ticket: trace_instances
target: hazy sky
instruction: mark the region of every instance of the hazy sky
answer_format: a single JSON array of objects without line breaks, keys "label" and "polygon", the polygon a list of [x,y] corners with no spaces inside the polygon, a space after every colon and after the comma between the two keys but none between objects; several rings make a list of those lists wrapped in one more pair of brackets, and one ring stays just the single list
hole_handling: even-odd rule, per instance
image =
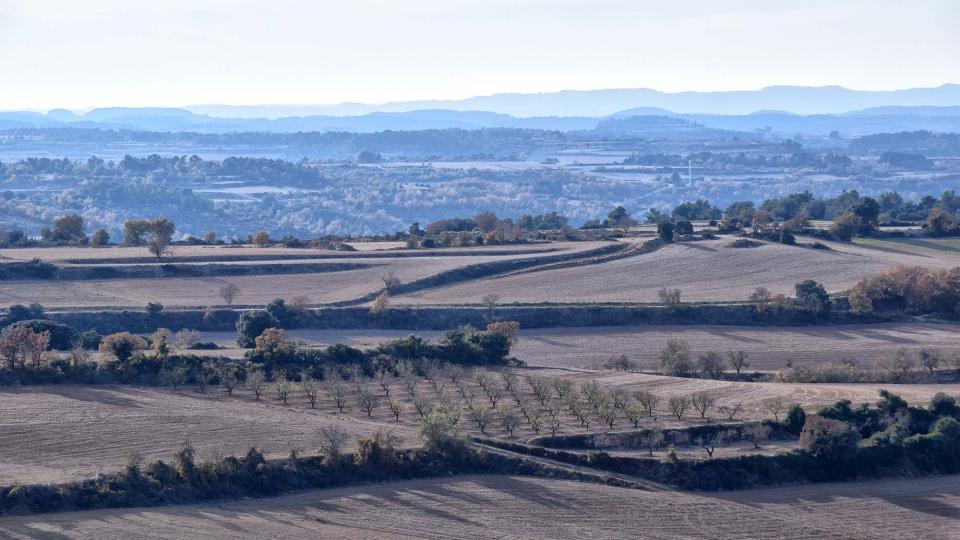
[{"label": "hazy sky", "polygon": [[205,104],[308,104],[466,97],[507,91],[526,92],[605,88],[648,87],[667,91],[753,89],[774,84],[820,85],[837,84],[857,89],[892,89],[960,82],[960,0],[670,0],[666,1],[378,0],[299,1],[293,0],[0,0],[0,109]]}]

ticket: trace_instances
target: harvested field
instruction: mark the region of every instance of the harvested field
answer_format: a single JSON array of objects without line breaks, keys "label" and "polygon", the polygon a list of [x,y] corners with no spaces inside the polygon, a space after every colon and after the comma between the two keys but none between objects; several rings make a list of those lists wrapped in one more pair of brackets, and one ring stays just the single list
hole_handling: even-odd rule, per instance
[{"label": "harvested field", "polygon": [[749,371],[772,371],[785,367],[788,360],[799,366],[851,359],[869,367],[877,358],[891,356],[900,346],[915,352],[921,348],[936,349],[948,355],[960,354],[960,325],[908,323],[886,323],[888,324],[796,327],[661,326],[536,329],[521,331],[519,340],[512,353],[532,366],[575,368],[596,368],[612,357],[624,354],[636,363],[639,369],[654,370],[659,366],[658,355],[669,339],[681,339],[689,345],[692,357],[711,350],[724,355],[727,351],[742,350],[748,353]]},{"label": "harvested field", "polygon": [[832,538],[855,539],[958,538],[957,521],[960,517],[960,483],[956,477],[821,484],[717,494],[701,494],[649,492],[572,481],[503,476],[465,476],[313,491],[270,499],[160,508],[108,510],[5,518],[0,525],[0,534],[13,538],[169,538],[173,537],[248,538],[336,537],[341,538],[598,538]]},{"label": "harvested field", "polygon": [[[551,246],[555,251],[523,253],[512,252],[508,255],[438,255],[411,257],[351,257],[350,252],[325,252],[338,254],[336,258],[324,260],[347,264],[364,264],[368,267],[342,271],[277,275],[255,275],[220,277],[203,277],[88,280],[30,280],[0,281],[0,306],[22,303],[38,302],[48,307],[140,307],[158,300],[168,307],[192,307],[224,304],[218,291],[228,283],[237,284],[242,290],[236,301],[240,304],[264,304],[279,296],[287,298],[303,295],[315,303],[339,302],[358,298],[383,288],[382,277],[391,272],[404,283],[432,276],[442,272],[470,265],[501,261],[553,256],[591,250],[607,244],[602,242],[561,243]],[[78,248],[57,248],[49,250],[67,255]],[[110,250],[126,253],[132,248],[105,248],[105,257]],[[238,248],[238,250],[255,250],[255,248]],[[37,250],[18,250],[23,253]],[[141,249],[135,255],[141,257]],[[537,245],[542,251],[545,246]]]},{"label": "harvested field", "polygon": [[653,302],[658,300],[657,292],[662,288],[680,288],[682,301],[746,300],[757,287],[764,286],[773,293],[794,294],[794,284],[806,279],[813,279],[824,284],[830,292],[843,291],[863,276],[897,265],[912,265],[945,268],[960,265],[960,254],[946,251],[935,257],[897,253],[848,244],[828,243],[834,251],[826,251],[768,243],[752,248],[724,247],[729,239],[671,244],[649,253],[598,264],[487,278],[420,291],[395,298],[398,303],[425,304],[478,303],[485,294],[497,293],[502,303],[573,302]]},{"label": "harvested field", "polygon": [[[0,485],[15,482],[58,482],[86,478],[122,467],[135,452],[146,460],[167,459],[188,439],[202,457],[243,453],[253,444],[274,456],[285,456],[291,447],[314,450],[319,447],[318,430],[320,426],[338,424],[353,437],[369,435],[384,423],[372,419],[338,417],[333,409],[310,410],[300,397],[292,399],[290,408],[274,404],[268,390],[259,403],[244,389],[242,397],[227,400],[219,390],[211,390],[211,394],[200,394],[189,388],[176,394],[167,389],[147,389],[132,387],[101,387],[74,385],[0,388],[0,447],[5,448],[0,458]],[[411,425],[391,426],[407,445],[416,443]],[[389,412],[381,410],[380,419],[384,421]]]},{"label": "harvested field", "polygon": [[[669,426],[673,427],[666,404],[667,397],[678,395],[690,395],[696,392],[706,391],[716,398],[716,405],[742,403],[744,413],[738,418],[755,420],[770,418],[774,416],[764,408],[764,400],[775,397],[783,397],[786,404],[798,403],[809,412],[842,399],[849,399],[855,404],[867,402],[876,403],[879,389],[886,389],[900,396],[911,404],[927,405],[931,397],[940,391],[953,396],[960,395],[960,383],[944,384],[877,384],[871,383],[853,384],[746,382],[721,381],[706,379],[682,378],[634,373],[600,372],[574,372],[548,369],[538,372],[548,377],[560,377],[579,383],[595,380],[604,388],[623,388],[629,390],[648,390],[661,397],[658,411],[662,421],[669,420]],[[678,422],[677,426],[689,425],[689,421],[702,422],[696,412],[691,409],[683,422]],[[713,412],[714,419],[720,416]]]},{"label": "harvested field", "polygon": [[[644,370],[657,370],[659,353],[671,338],[688,342],[693,357],[710,350],[723,354],[731,350],[745,350],[749,355],[750,371],[773,371],[784,367],[789,359],[797,366],[852,359],[865,366],[870,366],[878,358],[891,355],[900,347],[913,351],[925,348],[938,350],[948,356],[960,354],[960,325],[912,323],[886,323],[873,325],[854,325],[799,327],[674,326],[551,328],[521,330],[518,341],[511,354],[526,362],[528,366],[588,369],[600,368],[607,359],[624,354]],[[436,340],[442,332],[403,330],[323,330],[300,329],[288,331],[290,336],[314,347],[342,343],[361,348],[372,348],[383,342],[414,334]],[[235,332],[204,332],[201,338],[235,349]]]}]

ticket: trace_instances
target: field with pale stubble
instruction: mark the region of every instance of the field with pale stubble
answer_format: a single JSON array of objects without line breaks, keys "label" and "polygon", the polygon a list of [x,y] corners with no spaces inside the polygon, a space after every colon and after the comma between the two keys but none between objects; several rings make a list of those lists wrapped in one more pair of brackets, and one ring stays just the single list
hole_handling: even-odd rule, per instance
[{"label": "field with pale stubble", "polygon": [[105,539],[195,537],[222,539],[316,537],[356,539],[381,538],[528,538],[532,539],[701,538],[758,538],[898,540],[904,538],[959,538],[956,525],[960,515],[960,482],[950,477],[805,485],[727,493],[654,492],[568,481],[506,476],[464,476],[312,491],[269,499],[147,509],[100,510],[43,516],[8,517],[0,521],[0,534],[10,538]]}]

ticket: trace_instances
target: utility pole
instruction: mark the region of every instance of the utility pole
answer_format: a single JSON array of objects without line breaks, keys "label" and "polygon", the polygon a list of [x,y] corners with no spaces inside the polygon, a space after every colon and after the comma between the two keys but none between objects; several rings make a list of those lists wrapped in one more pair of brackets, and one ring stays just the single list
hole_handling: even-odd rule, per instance
[{"label": "utility pole", "polygon": [[688,159],[688,187],[692,188],[693,186],[692,173],[692,160]]}]

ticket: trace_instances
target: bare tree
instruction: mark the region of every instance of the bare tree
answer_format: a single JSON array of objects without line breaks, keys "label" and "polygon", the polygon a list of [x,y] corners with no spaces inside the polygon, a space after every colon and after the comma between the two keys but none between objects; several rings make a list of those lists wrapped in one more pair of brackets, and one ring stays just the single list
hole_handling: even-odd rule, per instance
[{"label": "bare tree", "polygon": [[508,392],[515,396],[517,395],[518,391],[518,381],[519,379],[517,375],[511,371],[505,371],[500,374],[504,389]]},{"label": "bare tree", "polygon": [[555,437],[561,428],[561,423],[560,419],[558,415],[550,415],[547,425],[547,427],[550,432],[552,437]]},{"label": "bare tree", "polygon": [[510,437],[513,438],[516,429],[520,423],[520,418],[513,406],[504,404],[497,408],[500,422],[505,431],[507,431]]},{"label": "bare tree", "polygon": [[582,427],[589,428],[589,411],[586,405],[576,396],[572,396],[567,402],[567,404],[573,414],[581,424]]},{"label": "bare tree", "polygon": [[233,283],[229,283],[225,286],[219,290],[219,295],[224,301],[229,308],[233,303],[241,291],[240,287]]},{"label": "bare tree", "polygon": [[217,374],[215,369],[207,363],[202,363],[196,373],[196,379],[201,393],[206,393],[206,389],[207,387]]},{"label": "bare tree", "polygon": [[469,407],[469,415],[471,419],[477,426],[481,433],[481,434],[485,434],[485,430],[494,417],[491,411],[481,404],[471,403]]},{"label": "bare tree", "polygon": [[446,375],[454,385],[460,386],[460,383],[463,377],[464,372],[463,367],[459,364],[449,362],[445,362],[443,370]]},{"label": "bare tree", "polygon": [[699,356],[699,366],[701,371],[706,377],[714,379],[721,379],[723,375],[723,363],[720,355],[713,351],[709,351]]},{"label": "bare tree", "polygon": [[320,386],[319,382],[308,375],[304,375],[301,379],[299,386],[304,395],[306,396],[310,404],[311,408],[315,408],[320,392]]},{"label": "bare tree", "polygon": [[287,405],[288,396],[292,390],[292,384],[286,377],[286,376],[282,374],[276,377],[272,385],[272,389],[278,400],[281,400],[284,405]]},{"label": "bare tree", "polygon": [[562,400],[567,400],[571,396],[574,391],[573,383],[567,379],[557,378],[553,382],[553,387],[558,397]]},{"label": "bare tree", "polygon": [[626,390],[622,388],[617,388],[610,391],[608,394],[609,399],[617,409],[624,411],[630,403],[630,397]]},{"label": "bare tree", "polygon": [[394,271],[388,271],[386,275],[382,276],[381,279],[383,281],[386,291],[390,291],[398,287],[402,284],[400,279],[396,277]]},{"label": "bare tree", "polygon": [[617,410],[609,400],[604,400],[597,406],[597,416],[607,424],[610,429],[613,429],[615,423],[618,416]]},{"label": "bare tree", "polygon": [[779,422],[779,414],[789,407],[789,401],[783,396],[774,396],[763,400],[762,405],[763,409],[774,415],[775,420]]},{"label": "bare tree", "polygon": [[433,411],[433,407],[430,401],[421,397],[415,397],[413,400],[413,405],[414,409],[419,416],[422,421],[425,417]]},{"label": "bare tree", "polygon": [[648,449],[649,456],[653,458],[653,451],[663,445],[664,441],[664,435],[662,430],[658,428],[655,428],[643,434],[641,438],[641,444]]},{"label": "bare tree", "polygon": [[914,368],[914,361],[910,352],[900,346],[892,357],[887,357],[879,359],[876,365],[888,373],[894,382],[898,382],[905,378],[909,372]]},{"label": "bare tree", "polygon": [[496,306],[500,299],[499,295],[494,293],[490,293],[483,296],[481,300],[483,304],[487,310],[487,316],[489,321],[493,321],[495,316],[495,312]]},{"label": "bare tree", "polygon": [[691,404],[691,401],[689,397],[680,395],[670,396],[668,400],[668,406],[671,412],[678,420],[682,418],[684,414]]},{"label": "bare tree", "polygon": [[389,397],[389,388],[392,382],[393,377],[392,373],[388,370],[381,367],[375,372],[376,378],[378,383],[385,393],[385,395]]},{"label": "bare tree", "polygon": [[645,411],[641,406],[634,404],[630,404],[625,408],[624,413],[628,420],[633,423],[634,428],[638,428],[640,422],[645,415]]},{"label": "bare tree", "polygon": [[929,370],[930,375],[933,376],[935,370],[942,363],[942,358],[939,352],[928,349],[922,349],[919,353],[919,359],[922,366]]},{"label": "bare tree", "polygon": [[550,394],[550,389],[546,380],[542,377],[534,375],[528,375],[525,379],[537,399],[540,401],[541,405],[544,405]]},{"label": "bare tree", "polygon": [[533,411],[527,415],[527,420],[531,428],[535,434],[539,435],[541,431],[543,424],[543,416],[541,411],[537,409]]},{"label": "bare tree", "polygon": [[634,392],[634,398],[641,408],[646,416],[653,417],[655,409],[659,401],[659,397],[651,392],[649,391],[643,390],[641,391]]},{"label": "bare tree", "polygon": [[257,370],[247,375],[246,384],[247,388],[255,394],[255,399],[259,401],[262,393],[267,381],[266,376],[262,370]]},{"label": "bare tree", "polygon": [[702,436],[695,438],[695,443],[707,452],[708,458],[712,458],[716,447],[722,445],[728,438],[727,431],[719,430],[711,434]]},{"label": "bare tree", "polygon": [[389,399],[389,407],[391,412],[394,416],[396,421],[399,421],[399,417],[403,409],[403,405],[401,401],[397,399]]},{"label": "bare tree", "polygon": [[346,403],[346,387],[342,378],[338,374],[330,377],[327,390],[328,394],[340,413],[342,413]]},{"label": "bare tree", "polygon": [[771,432],[771,428],[763,423],[759,422],[748,426],[747,425],[746,432],[747,437],[753,444],[755,449],[759,449],[763,442],[768,439]]},{"label": "bare tree", "polygon": [[366,412],[368,417],[371,417],[373,411],[378,404],[378,399],[366,386],[362,386],[358,391],[357,400],[359,408],[365,412]]},{"label": "bare tree", "polygon": [[735,351],[728,351],[728,355],[729,361],[738,376],[740,375],[742,370],[748,368],[750,364],[747,362],[748,354],[744,351],[739,350]]},{"label": "bare tree", "polygon": [[343,429],[338,426],[321,426],[319,430],[321,451],[328,462],[336,460],[340,457],[343,447],[348,439],[348,435]]},{"label": "bare tree", "polygon": [[722,414],[726,416],[730,420],[734,420],[742,411],[742,402],[739,401],[732,404],[728,404],[722,405],[718,407],[718,411]]},{"label": "bare tree", "polygon": [[711,394],[701,391],[693,394],[690,398],[690,403],[701,416],[701,418],[706,418],[706,415],[715,403],[715,399]]},{"label": "bare tree", "polygon": [[681,293],[680,289],[674,288],[669,289],[665,288],[661,288],[658,292],[658,296],[661,302],[667,306],[672,308],[680,304],[681,298]]},{"label": "bare tree", "polygon": [[503,389],[497,381],[491,379],[485,386],[483,389],[486,395],[490,401],[492,406],[496,407],[503,394]]}]

